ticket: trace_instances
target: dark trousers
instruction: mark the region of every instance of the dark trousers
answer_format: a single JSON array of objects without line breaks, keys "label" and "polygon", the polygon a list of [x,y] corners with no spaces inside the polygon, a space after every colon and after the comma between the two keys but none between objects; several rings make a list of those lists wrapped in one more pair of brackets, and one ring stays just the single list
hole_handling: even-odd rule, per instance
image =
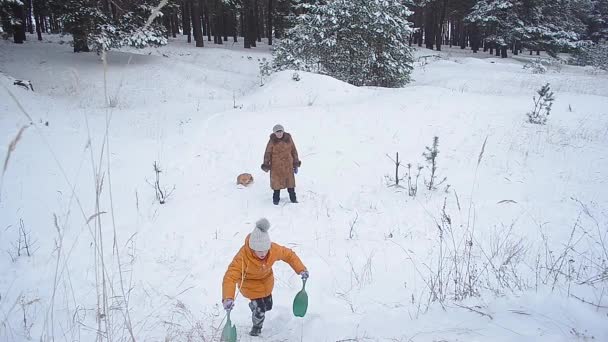
[{"label": "dark trousers", "polygon": [[[297,199],[296,195],[295,190],[294,188],[289,188],[286,190],[288,190],[290,201],[293,203],[297,203]],[[280,190],[274,190],[273,197],[273,202],[274,204],[278,204],[280,199]]]},{"label": "dark trousers", "polygon": [[272,298],[272,294],[266,297],[253,300],[248,304],[252,312],[252,317],[253,327],[256,328],[261,329],[265,318],[265,313],[271,310],[273,303]]}]

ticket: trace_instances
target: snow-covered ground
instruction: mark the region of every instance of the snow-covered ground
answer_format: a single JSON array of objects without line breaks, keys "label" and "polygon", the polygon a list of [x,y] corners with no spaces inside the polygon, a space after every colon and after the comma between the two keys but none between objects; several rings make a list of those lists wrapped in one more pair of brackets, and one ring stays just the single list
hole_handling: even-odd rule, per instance
[{"label": "snow-covered ground", "polygon": [[[291,302],[302,282],[285,263],[275,266],[274,309],[268,313],[262,337],[249,337],[250,312],[245,299],[238,297],[232,316],[241,341],[608,341],[607,319],[608,205],[608,74],[563,65],[537,75],[522,67],[531,56],[505,59],[448,48],[441,52],[418,50],[416,56],[440,55],[416,61],[413,83],[401,89],[357,88],[328,77],[299,72],[300,81],[293,81],[293,72],[282,72],[260,80],[258,62],[271,57],[265,45],[252,50],[242,50],[242,43],[196,49],[179,38],[163,48],[108,53],[107,106],[104,97],[104,67],[96,54],[73,54],[58,36],[39,43],[32,38],[22,46],[0,41],[0,83],[12,93],[32,119],[33,125],[4,88],[0,89],[0,159],[6,167],[0,186],[0,341],[44,340],[94,341],[98,296],[105,282],[109,306],[107,310],[112,340],[129,340],[128,320],[138,341],[217,341],[224,316],[221,306],[221,281],[227,266],[260,216],[272,222],[271,239],[296,250],[310,271],[309,310],[305,319],[292,317]],[[297,178],[298,204],[272,204],[268,175],[259,169],[270,130],[278,122],[293,136],[303,163]],[[536,89],[549,81],[556,97],[547,126],[526,123]],[[396,151],[403,163],[399,176],[406,175],[406,164],[423,165],[417,197],[409,197],[407,188],[391,187]],[[438,180],[448,177],[435,191],[423,189],[429,174],[422,152],[439,136]],[[155,199],[153,162],[161,165],[160,186],[174,191],[163,206]],[[29,240],[31,256],[17,255],[21,225]],[[236,176],[245,171],[254,175],[255,183],[247,188],[235,185]],[[32,80],[35,93],[13,85],[14,78]],[[99,209],[95,202],[95,173],[102,177]],[[104,252],[104,263],[96,262],[96,250]],[[104,269],[108,280],[97,279]],[[472,292],[475,296],[452,300]]]}]

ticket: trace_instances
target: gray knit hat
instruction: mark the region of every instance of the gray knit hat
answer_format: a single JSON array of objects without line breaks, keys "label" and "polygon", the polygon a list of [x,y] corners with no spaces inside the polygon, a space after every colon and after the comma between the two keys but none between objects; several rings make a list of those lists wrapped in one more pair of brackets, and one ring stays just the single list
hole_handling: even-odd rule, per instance
[{"label": "gray knit hat", "polygon": [[249,246],[252,250],[257,251],[268,251],[271,246],[271,241],[268,232],[270,225],[269,221],[265,218],[262,218],[257,221],[254,229],[250,235],[249,240]]},{"label": "gray knit hat", "polygon": [[284,131],[284,127],[282,125],[278,124],[276,124],[273,128],[273,133],[275,133],[279,131]]}]

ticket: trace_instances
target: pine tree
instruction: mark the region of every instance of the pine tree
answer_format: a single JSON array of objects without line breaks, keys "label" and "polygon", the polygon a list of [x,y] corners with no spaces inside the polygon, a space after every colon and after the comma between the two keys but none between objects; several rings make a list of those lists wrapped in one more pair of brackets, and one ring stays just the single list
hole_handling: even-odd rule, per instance
[{"label": "pine tree", "polygon": [[471,13],[465,18],[466,21],[477,24],[485,29],[485,39],[486,43],[493,44],[496,48],[500,47],[502,57],[506,57],[507,47],[519,39],[521,39],[521,33],[524,27],[524,23],[519,17],[522,11],[522,5],[521,1],[515,0],[479,0],[472,9]]},{"label": "pine tree", "polygon": [[91,45],[95,51],[108,50],[126,45],[141,48],[150,45],[166,45],[165,29],[159,21],[154,21],[149,25],[145,25],[152,12],[159,1],[145,0],[135,0],[123,3],[120,10],[110,11],[110,6],[104,6],[96,0],[51,0],[49,5],[61,23],[65,32],[73,35],[74,52],[88,52]]},{"label": "pine tree", "polygon": [[298,16],[296,26],[288,31],[287,36],[274,50],[274,66],[276,70],[291,69],[310,71],[325,74],[358,86],[370,86],[399,87],[409,82],[412,65],[411,49],[408,45],[408,38],[412,31],[407,18],[411,13],[401,1],[393,0],[336,0],[327,3],[319,4],[305,4],[306,13]]}]

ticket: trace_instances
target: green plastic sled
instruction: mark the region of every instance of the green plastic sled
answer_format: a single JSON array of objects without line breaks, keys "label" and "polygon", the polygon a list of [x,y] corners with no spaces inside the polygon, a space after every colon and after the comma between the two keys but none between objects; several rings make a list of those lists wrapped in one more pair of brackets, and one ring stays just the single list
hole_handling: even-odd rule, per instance
[{"label": "green plastic sled", "polygon": [[304,317],[307,311],[308,303],[308,296],[305,290],[306,280],[303,280],[303,285],[302,290],[298,292],[294,299],[293,304],[293,312],[296,317]]},{"label": "green plastic sled", "polygon": [[237,340],[237,335],[236,326],[231,323],[230,315],[230,311],[228,311],[227,314],[227,321],[223,329],[221,339],[222,342],[236,342]]}]

